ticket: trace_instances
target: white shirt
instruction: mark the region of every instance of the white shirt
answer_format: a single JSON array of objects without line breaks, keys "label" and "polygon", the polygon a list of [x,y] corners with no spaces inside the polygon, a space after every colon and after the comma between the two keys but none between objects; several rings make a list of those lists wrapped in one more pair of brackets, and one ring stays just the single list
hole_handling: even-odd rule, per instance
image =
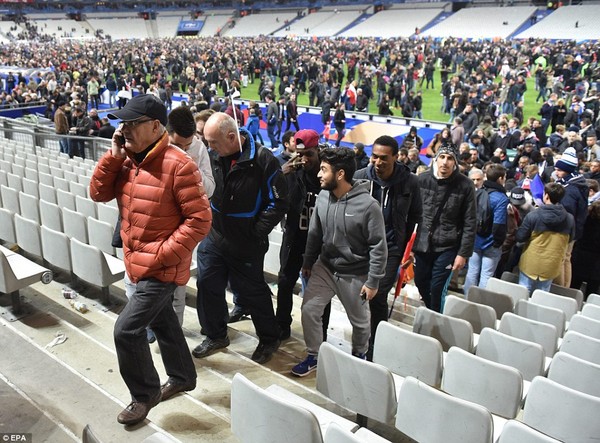
[{"label": "white shirt", "polygon": [[215,188],[215,181],[212,172],[209,155],[206,147],[202,140],[197,137],[194,137],[192,142],[187,152],[187,153],[197,165],[202,176],[202,180],[205,191],[210,200]]}]

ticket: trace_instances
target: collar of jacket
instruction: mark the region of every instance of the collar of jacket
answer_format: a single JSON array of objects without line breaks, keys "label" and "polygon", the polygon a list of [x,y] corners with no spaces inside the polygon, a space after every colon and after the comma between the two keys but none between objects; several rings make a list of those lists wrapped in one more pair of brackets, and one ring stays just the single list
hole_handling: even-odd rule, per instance
[{"label": "collar of jacket", "polygon": [[485,180],[483,184],[483,188],[494,190],[499,192],[504,193],[506,192],[504,187],[498,183],[493,181]]},{"label": "collar of jacket", "polygon": [[243,128],[239,128],[239,134],[245,138],[245,141],[242,147],[242,152],[236,163],[238,164],[241,163],[254,160],[257,154],[257,147],[253,137],[247,130],[248,129],[241,127]]},{"label": "collar of jacket", "polygon": [[140,166],[150,161],[157,156],[160,151],[168,146],[168,134],[166,130],[161,137],[152,144],[150,145],[151,149],[141,162],[138,164],[135,159],[135,154],[127,151],[128,156],[136,166]]}]

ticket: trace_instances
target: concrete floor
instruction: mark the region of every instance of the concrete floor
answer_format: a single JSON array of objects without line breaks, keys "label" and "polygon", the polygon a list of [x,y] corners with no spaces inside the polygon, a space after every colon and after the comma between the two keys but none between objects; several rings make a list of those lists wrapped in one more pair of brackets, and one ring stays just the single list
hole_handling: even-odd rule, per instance
[{"label": "concrete floor", "polygon": [[[194,359],[198,374],[198,384],[195,390],[162,403],[153,409],[145,422],[132,428],[126,428],[116,422],[116,416],[130,401],[129,395],[119,373],[112,335],[115,321],[125,301],[122,282],[111,287],[113,305],[106,307],[100,303],[100,290],[90,288],[81,291],[79,300],[87,304],[91,311],[84,314],[74,310],[62,296],[61,289],[70,279],[59,273],[50,285],[36,284],[20,292],[28,315],[16,321],[10,321],[10,302],[7,296],[0,297],[0,342],[4,343],[0,367],[0,432],[32,433],[34,442],[58,443],[81,440],[83,428],[89,423],[100,441],[137,443],[155,432],[161,432],[180,442],[239,442],[230,429],[230,393],[233,376],[239,372],[262,387],[277,384],[350,419],[355,419],[353,414],[336,406],[316,391],[314,374],[300,379],[290,374],[290,369],[306,355],[299,318],[301,299],[295,295],[292,338],[283,343],[272,360],[265,365],[257,365],[249,358],[258,343],[251,320],[245,319],[229,327],[231,346],[204,359]],[[350,352],[351,329],[340,302],[334,301],[328,341]],[[203,340],[195,311],[195,279],[189,282],[184,331],[191,350]],[[370,421],[368,428],[394,442],[411,442],[391,426]],[[414,308],[411,301],[406,305],[398,301],[393,318],[395,323],[409,326]],[[167,380],[156,343],[151,347],[161,380]],[[66,338],[62,344],[47,346],[58,336]]]}]

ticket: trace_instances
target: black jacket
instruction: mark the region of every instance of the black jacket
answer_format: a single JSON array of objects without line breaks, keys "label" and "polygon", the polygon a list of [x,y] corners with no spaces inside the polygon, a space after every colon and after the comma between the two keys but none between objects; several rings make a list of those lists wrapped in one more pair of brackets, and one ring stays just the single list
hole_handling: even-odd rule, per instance
[{"label": "black jacket", "polygon": [[[393,236],[386,232],[389,251],[395,249],[402,255],[416,224],[420,222],[422,214],[422,206],[421,195],[417,176],[411,173],[408,167],[400,162],[396,162],[393,177],[386,183],[376,176],[374,166],[370,165],[357,171],[354,175],[353,179],[366,179],[371,181],[370,193],[381,205],[385,215],[385,207],[387,203],[391,203],[391,213],[393,229]],[[395,244],[390,244],[391,236]],[[386,219],[386,231],[388,228]]]},{"label": "black jacket", "polygon": [[[422,221],[419,226],[417,236],[413,250],[420,252],[441,252],[456,248],[460,256],[467,258],[472,255],[476,233],[476,206],[475,189],[473,183],[456,169],[448,179],[438,179],[434,175],[435,164],[431,169],[418,176],[423,207]],[[444,204],[443,210],[438,225],[434,228],[431,247],[429,247],[429,230],[438,207]],[[443,201],[448,186],[452,187],[447,201]]]},{"label": "black jacket", "polygon": [[289,204],[287,185],[277,160],[269,150],[254,142],[252,135],[242,128],[239,133],[246,139],[240,156],[232,165],[232,159],[219,157],[215,151],[210,151],[211,166],[215,182],[215,189],[211,199],[211,207],[213,211],[213,225],[209,235],[214,242],[221,247],[224,253],[233,255],[239,258],[255,258],[265,254],[269,246],[268,235],[286,213]]}]

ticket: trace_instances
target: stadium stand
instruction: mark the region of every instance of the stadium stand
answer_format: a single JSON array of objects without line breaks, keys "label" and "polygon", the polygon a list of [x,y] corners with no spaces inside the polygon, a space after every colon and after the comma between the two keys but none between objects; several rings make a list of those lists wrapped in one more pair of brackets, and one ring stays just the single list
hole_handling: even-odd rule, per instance
[{"label": "stadium stand", "polygon": [[424,31],[421,35],[439,38],[446,37],[450,37],[470,39],[495,38],[506,38],[515,32],[535,11],[535,7],[490,8],[486,7],[480,8],[465,8],[455,13],[442,22]]},{"label": "stadium stand", "polygon": [[[600,297],[591,295],[583,305],[583,293],[553,288],[565,297],[553,296],[545,308],[539,295],[530,299],[525,288],[493,279],[487,290],[472,286],[465,303],[458,292],[447,298],[447,315],[428,312],[417,299],[397,305],[389,323],[381,322],[375,345],[374,364],[350,356],[350,327],[339,303],[334,300],[327,344],[316,378],[293,380],[286,374],[305,352],[299,319],[301,299],[294,295],[292,336],[267,366],[256,365],[248,358],[259,340],[247,320],[229,326],[230,348],[195,363],[198,374],[198,388],[152,409],[146,425],[125,430],[114,421],[117,412],[130,401],[116,367],[112,329],[126,299],[122,280],[124,265],[110,241],[119,212],[114,203],[99,204],[87,199],[91,170],[111,141],[86,138],[88,160],[58,154],[60,137],[35,126],[14,126],[11,120],[2,118],[0,128],[0,239],[10,250],[0,246],[3,277],[7,275],[6,256],[25,264],[35,277],[13,274],[19,284],[0,288],[0,341],[8,358],[0,359],[1,428],[34,431],[34,441],[77,441],[82,433],[86,442],[93,427],[97,442],[231,441],[258,442],[270,440],[332,442],[340,422],[346,441],[409,443],[409,436],[423,442],[588,441],[598,437],[600,408],[593,378],[598,376],[600,350],[598,309],[590,305]],[[426,7],[396,6],[376,13],[373,5],[326,6],[301,18],[289,8],[279,11],[265,8],[259,13],[237,18],[240,10],[207,9],[197,13],[204,22],[200,36],[242,37],[255,48],[271,41],[252,38],[261,35],[314,37],[412,37],[416,28],[425,29],[422,36],[480,39],[510,36],[523,27],[537,9],[520,0],[513,7],[465,8],[452,15],[446,2],[434,2]],[[66,19],[64,13],[28,15],[43,37],[88,39],[99,31],[117,40],[175,37],[180,20],[191,17],[190,11],[158,11],[157,18],[141,19],[133,7],[126,12],[87,12],[80,21]],[[597,5],[559,8],[519,35],[551,38],[542,33],[569,24],[560,38],[584,39],[599,17]],[[188,284],[184,333],[191,349],[203,339],[195,311],[196,290],[193,277]],[[272,234],[264,268],[271,281],[279,270],[282,231],[277,228]],[[511,406],[501,409],[496,401],[510,390],[485,384],[499,377],[482,375],[481,366],[511,375]],[[402,125],[384,126],[401,132],[410,119],[363,114],[362,127],[347,139],[372,127],[402,120]],[[0,24],[0,41],[11,40],[24,29],[11,20]],[[371,371],[384,376],[385,384],[371,401],[369,377],[360,375]],[[445,124],[412,120],[428,143],[427,131],[436,132]],[[44,287],[36,274],[50,266],[57,278]],[[14,322],[8,315],[18,303],[29,317]],[[74,310],[70,302],[86,303],[89,312]],[[504,427],[489,412],[511,418]],[[63,297],[72,289],[79,293],[77,302]],[[443,368],[442,348],[450,352],[448,364]],[[369,416],[368,428],[357,429],[363,417]],[[473,329],[481,333],[476,349]],[[314,118],[319,109],[304,107]],[[583,383],[575,379],[578,374],[587,377]],[[167,379],[163,369],[159,368],[161,380]],[[299,9],[309,12],[304,1]],[[160,352],[155,343],[150,352]]]}]

